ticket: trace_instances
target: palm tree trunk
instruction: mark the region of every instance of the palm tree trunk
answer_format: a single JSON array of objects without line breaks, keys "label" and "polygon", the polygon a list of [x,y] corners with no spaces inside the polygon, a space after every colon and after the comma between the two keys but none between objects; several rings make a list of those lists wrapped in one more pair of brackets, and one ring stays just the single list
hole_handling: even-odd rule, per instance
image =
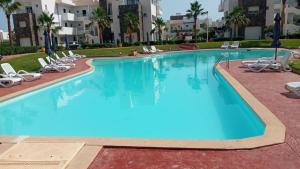
[{"label": "palm tree trunk", "polygon": [[49,29],[47,30],[48,36],[48,41],[51,49],[52,44],[51,37],[51,30]]},{"label": "palm tree trunk", "polygon": [[194,17],[194,37],[196,44],[197,42],[197,17]]},{"label": "palm tree trunk", "polygon": [[8,31],[9,37],[9,41],[11,47],[13,45],[12,40],[12,33],[11,26],[10,15],[6,15],[7,19]]},{"label": "palm tree trunk", "polygon": [[286,4],[286,0],[281,0],[281,20],[282,18],[281,22],[281,26],[280,24],[281,29],[281,33],[283,36],[283,30],[286,18],[285,20],[286,17],[284,16],[286,15],[285,12]]},{"label": "palm tree trunk", "polygon": [[159,29],[158,33],[159,35],[159,40],[161,44],[162,41],[162,32],[160,28]]},{"label": "palm tree trunk", "polygon": [[236,38],[237,30],[237,24],[234,24],[233,27],[233,38]]},{"label": "palm tree trunk", "polygon": [[99,32],[98,33],[99,39],[99,43],[102,44],[103,44],[103,35],[102,35],[103,33],[102,29],[100,25],[101,24],[98,24],[98,28]]}]

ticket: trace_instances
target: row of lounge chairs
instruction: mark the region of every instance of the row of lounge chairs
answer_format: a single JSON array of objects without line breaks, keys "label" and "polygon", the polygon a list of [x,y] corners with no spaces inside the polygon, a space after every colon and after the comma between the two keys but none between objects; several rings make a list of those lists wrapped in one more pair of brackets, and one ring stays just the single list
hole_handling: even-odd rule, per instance
[{"label": "row of lounge chairs", "polygon": [[239,45],[239,41],[235,41],[230,45],[229,41],[225,41],[223,45],[220,47],[223,49],[238,49],[240,44]]},{"label": "row of lounge chairs", "polygon": [[38,73],[32,72],[34,73],[26,72],[28,71],[22,70],[16,71],[9,63],[5,63],[1,64],[1,67],[3,71],[3,74],[0,74],[0,87],[5,87],[5,88],[14,86],[15,85],[19,85],[23,82],[29,82],[37,80],[41,78],[42,78],[42,73],[51,72],[65,72],[73,68],[75,68],[75,63],[72,63],[79,59],[86,57],[87,56],[74,54],[72,51],[69,51],[69,55],[67,55],[63,52],[62,51],[63,58],[59,57],[55,52],[53,55],[55,58],[48,56],[46,58],[47,62],[42,58],[38,58],[38,61],[41,66],[40,72]]},{"label": "row of lounge chairs", "polygon": [[[269,71],[291,71],[291,69],[288,64],[290,58],[292,57],[293,53],[288,54],[290,55],[284,56],[279,56],[280,60],[278,63],[274,58],[260,58],[256,60],[250,60],[242,61],[241,63],[242,65],[241,66],[242,68],[246,68],[251,71],[254,72],[260,72],[268,70]],[[290,82],[285,85],[285,87],[289,92],[293,93],[298,97],[300,97],[300,82]]]}]

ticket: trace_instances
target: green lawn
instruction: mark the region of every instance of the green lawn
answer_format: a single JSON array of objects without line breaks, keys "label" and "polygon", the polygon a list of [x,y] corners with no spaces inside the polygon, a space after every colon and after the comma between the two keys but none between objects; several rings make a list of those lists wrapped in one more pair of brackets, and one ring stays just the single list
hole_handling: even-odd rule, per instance
[{"label": "green lawn", "polygon": [[[142,48],[141,46],[137,46],[135,47],[112,48],[84,49],[86,50],[76,50],[75,53],[82,54],[92,57],[105,57],[124,56],[128,55],[132,50],[138,50],[138,52],[142,53]],[[14,58],[4,62],[9,62],[15,69],[20,70],[35,71],[39,70],[40,67],[37,61],[38,56],[39,57],[45,57],[45,54],[29,54],[18,58]],[[244,48],[253,47],[263,47],[268,48],[272,45],[270,40],[248,40],[246,41],[241,41],[241,47],[246,47]],[[282,44],[282,47],[289,48],[298,48],[300,44],[300,39],[292,39],[288,40],[281,40]],[[205,43],[207,42],[203,42],[197,44],[200,49],[205,49],[218,48],[224,43],[222,42],[213,42]],[[167,51],[173,51],[180,50],[179,45],[173,44],[175,45],[157,45],[156,47],[159,49]],[[300,69],[300,63],[296,63],[293,67],[298,68]],[[5,61],[0,61],[1,64]]]},{"label": "green lawn", "polygon": [[294,69],[300,71],[300,60],[294,60],[290,62],[290,66]]}]

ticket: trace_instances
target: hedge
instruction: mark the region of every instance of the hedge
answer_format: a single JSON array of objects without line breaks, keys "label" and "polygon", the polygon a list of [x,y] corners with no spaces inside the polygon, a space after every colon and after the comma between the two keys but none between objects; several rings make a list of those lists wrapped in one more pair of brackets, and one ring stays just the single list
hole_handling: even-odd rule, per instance
[{"label": "hedge", "polygon": [[11,46],[1,45],[0,48],[0,55],[10,55],[19,54],[30,53],[34,53],[38,52],[39,48],[37,47],[25,47],[15,46]]}]

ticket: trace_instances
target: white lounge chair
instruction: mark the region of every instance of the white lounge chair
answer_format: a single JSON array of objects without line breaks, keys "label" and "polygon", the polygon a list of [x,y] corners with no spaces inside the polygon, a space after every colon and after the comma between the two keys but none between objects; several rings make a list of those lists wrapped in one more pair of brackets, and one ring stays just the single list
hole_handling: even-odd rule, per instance
[{"label": "white lounge chair", "polygon": [[239,47],[239,41],[234,41],[232,45],[230,45],[230,48],[234,49],[238,49]]},{"label": "white lounge chair", "polygon": [[59,66],[70,66],[70,68],[75,68],[76,65],[73,63],[65,63],[58,61],[60,60],[55,60],[49,56],[47,56],[46,59],[49,64],[53,64]]},{"label": "white lounge chair", "polygon": [[298,59],[300,59],[300,51],[293,50],[295,51],[292,52],[293,58]]},{"label": "white lounge chair", "polygon": [[75,60],[71,58],[67,57],[60,58],[58,55],[58,54],[55,53],[53,54],[56,59],[57,60],[58,60],[64,63],[73,63]]},{"label": "white lounge chair", "polygon": [[228,41],[225,41],[221,47],[221,49],[228,49],[230,45]]},{"label": "white lounge chair", "polygon": [[41,72],[55,72],[53,71],[61,72],[65,72],[69,70],[70,70],[70,66],[60,66],[52,64],[47,64],[45,60],[42,58],[38,58],[38,60],[42,68],[41,67]]},{"label": "white lounge chair", "polygon": [[285,87],[286,89],[292,93],[293,93],[297,96],[300,97],[300,82],[289,82],[291,83],[287,83]]},{"label": "white lounge chair", "polygon": [[70,56],[67,55],[63,52],[61,52],[63,56],[63,58],[68,58],[73,60],[74,61],[78,60],[79,59],[81,58],[71,56],[69,55]]},{"label": "white lounge chair", "polygon": [[79,58],[85,58],[86,56],[87,55],[83,55],[75,54],[70,50],[69,51],[69,56]]},{"label": "white lounge chair", "polygon": [[5,87],[6,88],[11,87],[15,85],[18,85],[22,83],[22,78],[13,77],[9,77],[5,75],[0,74],[0,85],[1,87]]},{"label": "white lounge chair", "polygon": [[256,60],[245,60],[241,62],[243,68],[244,66],[245,68],[248,67],[249,64],[261,63],[265,63],[269,64],[267,63],[273,64],[271,63],[276,63],[276,60],[275,62],[274,57],[269,58],[267,57],[264,57],[260,58]]},{"label": "white lounge chair", "polygon": [[10,77],[14,77],[21,78],[25,81],[33,81],[41,78],[42,76],[42,74],[38,73],[28,73],[28,72],[24,70],[19,70],[17,73],[14,69],[9,63],[5,63],[1,64],[1,67],[6,75]]},{"label": "white lounge chair", "polygon": [[152,51],[156,53],[163,52],[163,50],[158,49],[154,46],[151,46],[151,51]]},{"label": "white lounge chair", "polygon": [[144,53],[148,54],[155,53],[154,51],[148,49],[147,47],[143,46],[143,49]]},{"label": "white lounge chair", "polygon": [[280,63],[266,62],[257,62],[252,64],[248,64],[248,66],[247,66],[250,71],[257,72],[261,72],[266,70],[270,70],[281,71],[281,70],[286,71],[291,71],[291,70],[288,64],[289,59],[291,55],[286,55],[288,56],[281,56],[280,59]]}]

